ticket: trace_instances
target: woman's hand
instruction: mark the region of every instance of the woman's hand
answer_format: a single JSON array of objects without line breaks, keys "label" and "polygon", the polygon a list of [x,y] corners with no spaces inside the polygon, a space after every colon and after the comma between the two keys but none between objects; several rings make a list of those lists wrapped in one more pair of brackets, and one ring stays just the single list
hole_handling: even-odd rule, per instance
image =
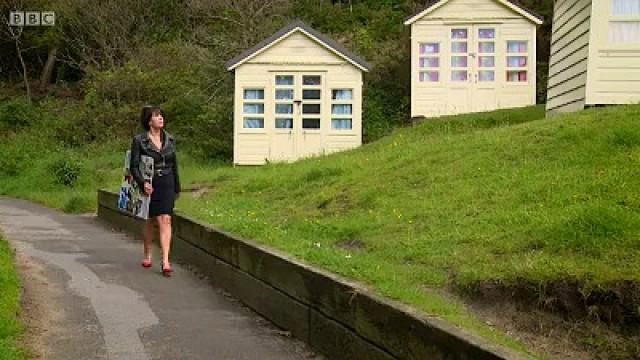
[{"label": "woman's hand", "polygon": [[150,183],[148,182],[144,182],[144,190],[146,195],[150,195],[153,191],[153,189]]}]

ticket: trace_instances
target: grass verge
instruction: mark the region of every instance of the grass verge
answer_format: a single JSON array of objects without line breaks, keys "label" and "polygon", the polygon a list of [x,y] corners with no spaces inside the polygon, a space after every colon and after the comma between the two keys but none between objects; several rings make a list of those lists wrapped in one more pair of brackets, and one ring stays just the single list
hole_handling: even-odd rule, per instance
[{"label": "grass verge", "polygon": [[5,360],[17,360],[25,358],[25,352],[17,345],[17,339],[23,329],[18,318],[20,291],[18,276],[13,261],[14,259],[12,251],[8,245],[7,241],[0,235],[0,359]]}]

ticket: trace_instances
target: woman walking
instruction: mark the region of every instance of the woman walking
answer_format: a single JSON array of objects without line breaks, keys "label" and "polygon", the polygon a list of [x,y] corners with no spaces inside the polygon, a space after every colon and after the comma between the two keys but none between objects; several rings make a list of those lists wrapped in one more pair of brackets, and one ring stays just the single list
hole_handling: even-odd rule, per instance
[{"label": "woman walking", "polygon": [[[143,188],[147,196],[151,196],[148,219],[144,223],[142,231],[144,246],[144,258],[142,262],[143,267],[150,268],[152,264],[152,244],[154,223],[158,224],[160,241],[162,252],[162,274],[169,277],[172,271],[169,261],[169,256],[171,241],[171,217],[173,213],[174,203],[180,192],[180,186],[176,153],[175,138],[164,130],[164,120],[161,109],[156,106],[143,106],[140,121],[146,131],[136,135],[133,139],[131,149],[130,169],[134,180]],[[142,154],[152,157],[154,161],[154,172],[151,184],[144,179],[139,167]]]}]

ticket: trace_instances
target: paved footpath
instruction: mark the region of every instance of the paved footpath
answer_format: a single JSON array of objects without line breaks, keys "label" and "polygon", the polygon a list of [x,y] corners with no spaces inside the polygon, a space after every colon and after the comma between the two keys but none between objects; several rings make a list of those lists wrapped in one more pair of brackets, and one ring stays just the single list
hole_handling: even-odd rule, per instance
[{"label": "paved footpath", "polygon": [[36,300],[51,315],[35,321],[43,321],[35,335],[42,346],[41,359],[208,359],[319,359],[305,345],[284,335],[278,329],[185,268],[173,263],[174,272],[172,278],[164,278],[160,272],[159,254],[156,246],[152,269],[141,268],[142,245],[139,240],[113,230],[94,216],[69,215],[28,202],[0,196],[0,230],[27,263],[32,263],[22,272],[34,272],[39,268],[39,284],[25,284],[25,289],[37,293]]}]

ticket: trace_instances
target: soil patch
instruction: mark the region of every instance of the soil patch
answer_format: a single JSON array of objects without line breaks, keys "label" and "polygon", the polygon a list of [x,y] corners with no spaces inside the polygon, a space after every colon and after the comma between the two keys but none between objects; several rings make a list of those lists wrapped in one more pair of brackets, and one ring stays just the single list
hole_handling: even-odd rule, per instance
[{"label": "soil patch", "polygon": [[523,281],[518,283],[504,284],[493,282],[479,283],[470,288],[449,290],[460,295],[470,311],[491,326],[496,328],[521,341],[531,349],[551,359],[640,359],[640,318],[638,314],[638,283],[621,282],[604,290],[600,289],[587,292],[579,286],[579,282],[559,281],[540,286]]}]

